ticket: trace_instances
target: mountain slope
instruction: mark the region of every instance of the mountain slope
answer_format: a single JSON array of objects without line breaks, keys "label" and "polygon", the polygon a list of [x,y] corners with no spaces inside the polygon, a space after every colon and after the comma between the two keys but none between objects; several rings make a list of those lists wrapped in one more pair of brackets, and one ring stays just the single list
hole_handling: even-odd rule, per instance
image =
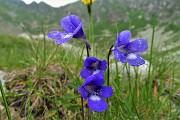
[{"label": "mountain slope", "polygon": [[[101,33],[98,28],[104,29],[108,29],[114,32],[116,31],[115,25],[123,23],[125,26],[129,25],[130,20],[133,24],[133,21],[142,20],[141,23],[136,25],[137,27],[142,28],[148,24],[151,24],[151,16],[155,16],[161,20],[160,23],[169,23],[171,27],[175,27],[178,30],[177,25],[180,23],[178,14],[180,3],[178,0],[170,1],[172,0],[157,0],[153,1],[145,0],[97,0],[93,5],[93,15],[96,33],[97,34]],[[1,34],[3,33],[7,33],[13,34],[13,31],[10,29],[17,29],[14,34],[22,33],[25,28],[27,32],[34,34],[39,34],[42,30],[42,26],[48,26],[49,29],[57,29],[59,28],[58,24],[63,17],[69,14],[78,14],[79,17],[85,19],[86,26],[88,26],[88,17],[85,5],[79,1],[75,3],[63,7],[57,8],[53,8],[43,2],[38,4],[34,2],[28,5],[26,5],[23,1],[19,0],[0,0],[0,21],[1,19],[0,25],[3,26],[0,30]],[[7,27],[10,27],[9,31],[8,31]],[[120,27],[128,29],[123,26]]]}]

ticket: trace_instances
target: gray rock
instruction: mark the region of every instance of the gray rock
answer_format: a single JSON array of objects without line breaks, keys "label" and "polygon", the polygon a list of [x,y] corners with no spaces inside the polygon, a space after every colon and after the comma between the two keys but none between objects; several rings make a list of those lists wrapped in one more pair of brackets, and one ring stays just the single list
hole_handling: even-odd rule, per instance
[{"label": "gray rock", "polygon": [[[4,77],[6,74],[6,73],[0,70],[0,80],[2,84],[3,88],[4,88],[4,84],[5,82]],[[1,93],[0,95],[1,97]]]},{"label": "gray rock", "polygon": [[[139,76],[143,78],[143,79],[148,77],[149,65],[151,64],[146,60],[145,59],[145,64],[141,65],[138,67],[136,67],[130,66],[130,75],[131,77],[135,77],[136,76],[136,72],[135,69],[136,69]],[[127,73],[126,69],[125,64],[124,64],[120,62],[118,62],[117,65],[118,69],[118,73],[120,74],[127,75]],[[110,64],[111,75],[112,74],[113,76],[116,72],[116,63],[114,63]],[[152,71],[152,66],[151,69]]]}]

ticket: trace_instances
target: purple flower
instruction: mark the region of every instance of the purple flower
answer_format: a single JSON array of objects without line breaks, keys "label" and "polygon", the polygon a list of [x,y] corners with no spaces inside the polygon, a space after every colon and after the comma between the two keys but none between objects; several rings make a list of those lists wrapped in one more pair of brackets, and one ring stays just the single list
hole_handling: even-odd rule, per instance
[{"label": "purple flower", "polygon": [[85,67],[80,73],[81,77],[85,79],[92,75],[96,74],[100,72],[102,74],[104,74],[104,70],[105,71],[107,67],[106,64],[106,60],[102,60],[102,61],[94,57],[87,57],[84,63],[84,67]]},{"label": "purple flower", "polygon": [[84,33],[83,28],[82,30],[83,20],[81,22],[79,18],[77,18],[79,17],[75,15],[71,15],[69,16],[64,17],[61,21],[61,25],[62,27],[65,31],[66,32],[60,31],[52,31],[48,33],[48,37],[56,40],[55,44],[61,44],[67,42],[73,38],[79,39],[83,38],[87,46],[90,48],[90,46],[87,42],[86,39],[86,35]]},{"label": "purple flower", "polygon": [[129,62],[128,63],[132,66],[138,66],[144,64],[145,62],[141,55],[136,53],[139,52],[143,52],[147,50],[148,49],[148,45],[146,39],[142,38],[138,38],[131,42],[129,42],[131,38],[131,32],[127,30],[123,31],[117,36],[116,44],[114,46],[114,56],[115,58],[123,63]]},{"label": "purple flower", "polygon": [[88,77],[82,86],[78,87],[78,89],[82,96],[85,100],[88,99],[88,105],[92,110],[97,112],[101,112],[105,111],[108,107],[108,105],[106,101],[105,102],[104,98],[108,98],[112,96],[113,92],[114,92],[112,87],[108,86],[102,86],[104,83],[104,79],[99,73],[97,74],[96,74],[92,76]]}]

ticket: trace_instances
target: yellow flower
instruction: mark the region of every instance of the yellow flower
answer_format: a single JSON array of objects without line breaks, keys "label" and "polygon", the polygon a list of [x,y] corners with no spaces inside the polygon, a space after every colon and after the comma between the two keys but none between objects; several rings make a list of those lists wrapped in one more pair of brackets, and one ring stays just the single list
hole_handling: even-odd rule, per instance
[{"label": "yellow flower", "polygon": [[95,0],[82,0],[80,1],[87,5],[91,5]]}]

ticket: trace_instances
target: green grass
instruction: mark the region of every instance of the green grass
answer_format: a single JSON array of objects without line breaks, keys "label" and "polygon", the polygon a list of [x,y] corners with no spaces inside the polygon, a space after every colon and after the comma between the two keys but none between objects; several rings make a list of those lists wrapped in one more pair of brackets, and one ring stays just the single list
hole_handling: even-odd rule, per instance
[{"label": "green grass", "polygon": [[[80,119],[81,117],[79,110],[80,110],[80,95],[78,94],[77,87],[81,85],[83,81],[80,77],[79,73],[83,66],[82,67],[83,62],[82,55],[78,55],[72,51],[68,52],[59,46],[56,50],[56,45],[52,42],[34,41],[30,41],[25,39],[12,36],[1,35],[0,37],[1,43],[0,47],[1,51],[1,59],[0,68],[3,69],[14,70],[27,68],[32,66],[36,66],[40,69],[40,74],[38,73],[33,76],[36,78],[40,78],[35,82],[43,81],[40,79],[45,76],[53,76],[55,81],[51,81],[54,85],[53,89],[57,92],[53,92],[52,98],[47,97],[47,95],[41,91],[45,86],[38,87],[33,80],[32,76],[28,76],[28,80],[24,81],[27,87],[28,92],[29,96],[25,100],[25,102],[20,105],[19,115],[22,114],[26,101],[27,103],[27,112],[26,114],[28,119],[34,119],[39,114],[38,119],[42,118],[53,119],[55,120],[60,118],[65,119]],[[164,82],[165,78],[171,79],[169,85],[167,83],[167,88],[172,85],[175,78],[173,78],[176,71],[172,71],[170,66],[174,63],[164,58],[163,61],[159,61],[159,55],[154,53],[152,57],[152,63],[154,71],[151,75],[151,79],[157,79],[159,83],[158,84],[158,95],[156,99],[153,95],[153,88],[149,87],[150,93],[149,91],[147,95],[147,88],[146,83],[137,73],[135,78],[128,78],[121,75],[122,73],[111,76],[110,85],[113,86],[115,92],[109,100],[109,107],[106,114],[106,119],[110,119],[114,120],[121,119],[149,119],[149,120],[153,119],[157,120],[162,119],[178,119],[179,112],[177,107],[176,110],[174,106],[178,107],[177,104],[172,103],[171,98],[173,94],[177,87],[171,88],[172,93],[166,96],[162,96],[166,89],[164,86]],[[67,84],[56,87],[59,83],[57,78],[56,80],[56,74],[50,73],[44,70],[44,65],[54,63],[59,63],[64,71],[68,79]],[[33,102],[31,99],[34,94],[56,106],[55,108],[49,108],[45,110],[42,110],[43,113],[33,113],[34,109],[31,108]],[[18,99],[22,99],[26,95],[9,92],[5,94],[9,105],[11,100]],[[103,113],[97,113],[93,112],[90,119],[103,119],[104,115]],[[65,115],[59,112],[60,110],[64,111]],[[105,59],[105,56],[100,56],[100,58]],[[61,95],[57,94],[61,90]],[[84,109],[87,111],[87,108]],[[84,115],[87,116],[87,113]],[[40,112],[40,108],[38,108]]]},{"label": "green grass", "polygon": [[[81,119],[81,114],[80,107],[81,109],[80,95],[77,89],[78,86],[81,86],[84,80],[80,77],[79,73],[83,68],[83,53],[76,53],[73,47],[69,50],[62,48],[61,45],[57,46],[51,41],[42,40],[32,41],[13,36],[5,35],[0,35],[0,52],[1,56],[0,59],[0,69],[11,71],[12,70],[18,71],[28,69],[34,65],[37,69],[33,75],[26,73],[27,77],[26,80],[16,77],[12,82],[5,84],[9,91],[6,92],[6,99],[8,106],[16,107],[18,113],[16,115],[21,117],[26,116],[28,120],[35,119],[51,119],[55,120],[60,119]],[[179,111],[179,104],[171,99],[178,88],[179,82],[178,84],[179,77],[175,75],[178,74],[178,62],[167,57],[171,53],[179,50],[178,47],[169,50],[169,53],[155,50],[154,46],[152,46],[152,52],[149,51],[144,55],[146,60],[152,61],[153,70],[149,72],[149,78],[147,75],[146,79],[140,77],[140,76],[137,72],[134,77],[130,77],[129,66],[124,67],[119,74],[116,70],[116,75],[110,75],[110,84],[114,90],[114,94],[109,100],[109,107],[106,113],[106,119],[109,120],[120,120],[118,119],[127,120],[141,120],[145,119],[149,120],[170,119],[174,120],[179,119],[180,112]],[[99,44],[96,55],[101,59],[106,59],[109,45],[113,44],[115,38],[102,37],[101,42],[104,40],[109,40],[107,43]],[[98,113],[92,112],[90,119],[104,119],[104,113]],[[82,41],[72,40],[70,43],[79,47],[84,49],[84,45]],[[158,93],[156,98],[153,93],[153,81],[157,82]],[[20,83],[23,82],[24,86],[21,92],[14,91],[17,86],[22,87]],[[53,70],[58,69],[52,65],[59,64],[62,71],[57,72]],[[85,116],[88,117],[87,111],[88,109],[85,105]],[[17,104],[12,105],[12,102],[22,101]],[[48,69],[51,64],[54,68],[50,70]],[[127,71],[127,75],[124,75],[123,71]],[[170,94],[165,94],[167,89]],[[95,37],[95,42],[99,41]],[[110,62],[116,62],[114,59]],[[13,115],[11,119],[15,119]],[[103,53],[98,50],[104,51]],[[120,27],[121,30],[124,27]],[[117,29],[113,31],[119,31]],[[175,63],[177,67],[174,67]],[[35,107],[32,105],[35,104]],[[144,27],[143,23],[142,27]]]},{"label": "green grass", "polygon": [[3,69],[14,69],[25,68],[30,64],[32,64],[32,58],[33,54],[30,41],[26,41],[25,39],[12,36],[6,35],[0,35],[0,53],[1,54],[0,61],[0,68]]}]

